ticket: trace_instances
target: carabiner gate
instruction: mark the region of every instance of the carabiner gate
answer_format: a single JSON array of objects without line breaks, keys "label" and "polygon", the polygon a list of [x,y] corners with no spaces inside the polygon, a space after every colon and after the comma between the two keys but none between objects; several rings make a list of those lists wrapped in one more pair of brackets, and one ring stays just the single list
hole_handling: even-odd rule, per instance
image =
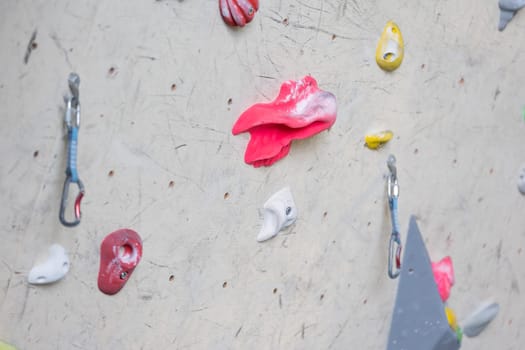
[{"label": "carabiner gate", "polygon": [[[84,187],[82,182],[79,178],[77,181],[73,181],[71,175],[67,175],[66,179],[64,183],[59,216],[60,221],[64,226],[71,227],[78,225],[80,223],[81,215],[81,211],[80,207],[81,201],[84,195]],[[71,221],[67,221],[65,217],[65,213],[69,191],[69,188],[72,183],[76,183],[79,191],[75,200],[74,206],[74,210],[75,220]]]},{"label": "carabiner gate", "polygon": [[401,267],[401,253],[402,247],[400,239],[398,234],[391,233],[391,236],[389,245],[388,268],[388,274],[391,279],[395,279],[399,276]]}]

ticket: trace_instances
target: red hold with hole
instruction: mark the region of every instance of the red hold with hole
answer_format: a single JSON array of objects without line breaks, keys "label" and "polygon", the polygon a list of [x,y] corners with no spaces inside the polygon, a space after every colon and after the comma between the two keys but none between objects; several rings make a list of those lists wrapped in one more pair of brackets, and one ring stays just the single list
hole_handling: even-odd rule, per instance
[{"label": "red hold with hole", "polygon": [[219,7],[221,15],[224,20],[228,25],[233,26],[238,26],[242,27],[248,23],[252,21],[259,6],[259,0],[219,0]]},{"label": "red hold with hole", "polygon": [[101,244],[100,265],[98,280],[98,286],[101,291],[106,294],[111,295],[115,294],[122,289],[141,259],[142,255],[142,240],[138,233],[129,229],[120,229],[111,233],[105,237]]}]

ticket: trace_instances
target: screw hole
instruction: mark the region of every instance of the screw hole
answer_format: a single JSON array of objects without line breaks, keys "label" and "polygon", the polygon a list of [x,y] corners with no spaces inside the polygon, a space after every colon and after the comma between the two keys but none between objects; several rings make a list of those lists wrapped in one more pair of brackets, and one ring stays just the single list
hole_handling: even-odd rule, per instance
[{"label": "screw hole", "polygon": [[175,278],[174,275],[170,275],[169,277],[169,281],[172,282],[173,282]]},{"label": "screw hole", "polygon": [[395,53],[389,52],[388,52],[384,54],[383,59],[387,61],[393,61],[396,57]]},{"label": "screw hole", "polygon": [[108,176],[111,177],[114,175],[114,171],[112,170],[111,169],[108,173]]},{"label": "screw hole", "polygon": [[175,91],[177,87],[177,86],[174,82],[171,86],[171,91]]},{"label": "screw hole", "polygon": [[225,281],[222,285],[223,288],[226,288],[227,286],[227,281]]},{"label": "screw hole", "polygon": [[34,158],[38,157],[39,153],[39,152],[37,149],[35,152],[34,150],[33,156]]}]

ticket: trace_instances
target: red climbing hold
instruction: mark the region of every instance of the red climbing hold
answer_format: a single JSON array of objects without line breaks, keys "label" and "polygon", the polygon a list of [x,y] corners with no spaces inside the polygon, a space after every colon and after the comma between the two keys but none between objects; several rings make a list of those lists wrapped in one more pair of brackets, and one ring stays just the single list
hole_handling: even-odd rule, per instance
[{"label": "red climbing hold", "polygon": [[226,23],[231,26],[238,26],[242,27],[253,19],[258,8],[259,4],[258,0],[219,0],[219,7],[221,15]]},{"label": "red climbing hold", "polygon": [[451,258],[448,256],[436,263],[432,262],[432,269],[434,276],[435,281],[437,285],[439,294],[444,303],[450,296],[450,291],[455,282],[454,272]]},{"label": "red climbing hold", "polygon": [[135,231],[128,229],[120,229],[105,237],[101,244],[100,266],[98,280],[98,287],[103,293],[111,295],[115,294],[121,290],[129,278],[131,274],[140,261],[142,254],[142,241],[139,235]]},{"label": "red climbing hold", "polygon": [[332,93],[318,89],[316,80],[312,76],[307,76],[297,81],[287,81],[282,84],[279,94],[273,102],[255,104],[242,113],[233,127],[232,132],[235,135],[245,132],[250,132],[251,136],[245,154],[245,162],[256,167],[271,165],[288,154],[293,140],[307,138],[329,128],[334,124],[337,112],[336,99]]}]

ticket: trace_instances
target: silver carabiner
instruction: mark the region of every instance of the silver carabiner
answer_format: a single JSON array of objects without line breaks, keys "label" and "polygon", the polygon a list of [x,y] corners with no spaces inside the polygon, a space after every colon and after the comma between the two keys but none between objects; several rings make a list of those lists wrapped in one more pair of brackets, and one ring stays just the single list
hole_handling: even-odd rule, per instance
[{"label": "silver carabiner", "polygon": [[392,226],[392,230],[389,243],[388,266],[388,274],[390,278],[394,279],[399,276],[401,267],[401,256],[402,246],[399,232],[398,209],[399,186],[397,176],[396,159],[393,155],[390,155],[387,160],[387,165],[390,172],[387,183],[387,190]]}]

